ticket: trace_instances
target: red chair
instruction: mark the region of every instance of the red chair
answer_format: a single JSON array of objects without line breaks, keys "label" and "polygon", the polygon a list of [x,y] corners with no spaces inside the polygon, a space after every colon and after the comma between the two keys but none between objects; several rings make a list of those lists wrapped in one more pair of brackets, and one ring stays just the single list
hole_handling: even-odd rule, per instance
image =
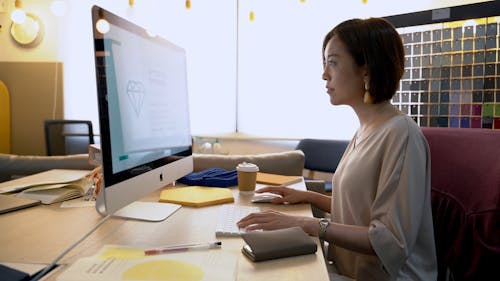
[{"label": "red chair", "polygon": [[431,191],[435,235],[439,274],[437,280],[485,280],[498,279],[500,262],[500,131],[484,129],[428,128],[421,128],[428,141],[431,153]]}]

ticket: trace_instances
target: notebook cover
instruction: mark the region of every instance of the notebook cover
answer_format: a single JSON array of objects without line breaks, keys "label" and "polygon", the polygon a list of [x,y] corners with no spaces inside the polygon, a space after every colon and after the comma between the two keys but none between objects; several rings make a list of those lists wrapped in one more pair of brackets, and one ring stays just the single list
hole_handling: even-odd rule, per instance
[{"label": "notebook cover", "polygon": [[184,206],[189,206],[198,207],[218,204],[229,203],[234,202],[234,198],[230,189],[213,187],[191,186],[188,187],[174,188],[161,191],[159,202],[163,202],[170,203],[180,204]]},{"label": "notebook cover", "polygon": [[0,272],[1,280],[8,281],[27,281],[30,279],[30,275],[26,273],[10,267],[0,264]]},{"label": "notebook cover", "polygon": [[0,214],[6,213],[8,212],[17,210],[33,206],[35,206],[41,203],[39,200],[20,198],[13,195],[8,195],[0,194]]},{"label": "notebook cover", "polygon": [[261,184],[276,185],[287,185],[295,183],[302,181],[302,177],[300,176],[290,176],[274,174],[258,172],[256,182]]},{"label": "notebook cover", "polygon": [[269,231],[255,231],[244,233],[241,235],[252,251],[246,251],[245,246],[242,250],[245,255],[255,262],[267,260],[294,256],[315,253],[317,250],[317,245],[314,240],[299,227],[293,227],[289,228]]}]

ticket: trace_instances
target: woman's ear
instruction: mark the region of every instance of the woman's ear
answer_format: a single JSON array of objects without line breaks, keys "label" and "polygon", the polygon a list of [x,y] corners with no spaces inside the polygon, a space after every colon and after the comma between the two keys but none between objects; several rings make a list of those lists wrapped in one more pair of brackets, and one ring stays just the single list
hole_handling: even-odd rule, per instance
[{"label": "woman's ear", "polygon": [[363,83],[369,82],[370,75],[369,74],[368,69],[366,65],[365,65],[358,67],[359,72],[357,73],[361,76],[360,77],[358,77],[363,79]]},{"label": "woman's ear", "polygon": [[370,91],[370,77],[367,70],[366,66],[363,66],[363,77],[364,87],[363,102],[366,104],[372,104],[374,103],[374,99],[371,94]]},{"label": "woman's ear", "polygon": [[364,79],[368,79],[366,78],[370,79],[369,78],[368,66],[367,68],[366,64],[362,66],[361,67],[361,72],[364,77]]},{"label": "woman's ear", "polygon": [[362,72],[363,72],[363,79],[364,83],[369,85],[370,83],[370,75],[369,75],[367,70],[366,67],[362,67],[364,68]]}]

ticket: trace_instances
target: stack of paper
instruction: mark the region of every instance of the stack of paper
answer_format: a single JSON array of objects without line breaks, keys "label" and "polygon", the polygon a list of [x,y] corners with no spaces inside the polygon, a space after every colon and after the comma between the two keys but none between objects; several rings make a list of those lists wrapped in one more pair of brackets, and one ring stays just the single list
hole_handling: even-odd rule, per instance
[{"label": "stack of paper", "polygon": [[257,175],[257,180],[256,178],[257,183],[272,185],[288,185],[302,181],[302,176],[290,176],[275,174],[266,173],[258,172]]},{"label": "stack of paper", "polygon": [[86,170],[53,169],[48,171],[5,182],[0,183],[0,193],[20,192],[15,196],[19,197],[40,200],[44,204],[49,204],[63,201],[83,196],[93,183],[91,179],[85,177],[92,171]]}]

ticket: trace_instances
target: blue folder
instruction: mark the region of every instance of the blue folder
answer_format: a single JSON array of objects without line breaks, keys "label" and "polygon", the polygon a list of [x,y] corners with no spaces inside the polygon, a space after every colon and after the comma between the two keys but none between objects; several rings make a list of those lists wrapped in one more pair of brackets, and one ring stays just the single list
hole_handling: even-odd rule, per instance
[{"label": "blue folder", "polygon": [[229,171],[221,168],[211,168],[198,172],[194,172],[187,175],[179,179],[178,182],[188,185],[208,186],[213,187],[228,187],[237,185],[237,171],[233,170]]}]

